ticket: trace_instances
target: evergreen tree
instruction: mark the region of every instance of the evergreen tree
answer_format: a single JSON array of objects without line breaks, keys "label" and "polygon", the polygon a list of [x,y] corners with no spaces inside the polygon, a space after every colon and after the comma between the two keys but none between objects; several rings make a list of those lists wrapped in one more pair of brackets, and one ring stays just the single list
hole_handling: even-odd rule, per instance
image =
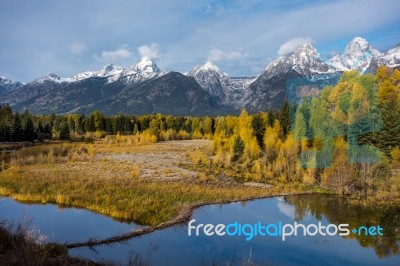
[{"label": "evergreen tree", "polygon": [[36,137],[36,136],[32,119],[30,115],[28,115],[25,123],[23,131],[24,131],[24,140],[28,141],[33,142],[33,141]]},{"label": "evergreen tree", "polygon": [[145,130],[149,127],[150,121],[150,120],[149,116],[142,116],[140,117],[139,118],[139,129],[141,132]]},{"label": "evergreen tree", "polygon": [[379,147],[388,154],[393,147],[400,146],[400,109],[399,94],[397,93],[395,85],[389,80],[386,79],[379,83],[378,95],[383,126],[379,134]]},{"label": "evergreen tree", "polygon": [[44,128],[41,121],[39,119],[38,125],[36,129],[36,133],[38,141],[41,142],[45,139],[45,135]]},{"label": "evergreen tree", "polygon": [[234,161],[236,161],[242,156],[244,149],[244,143],[242,139],[238,135],[234,135],[233,144],[233,149],[232,154],[233,152],[233,156],[232,160]]},{"label": "evergreen tree", "polygon": [[71,130],[71,131],[76,132],[75,122],[72,115],[69,115],[67,119],[69,127]]},{"label": "evergreen tree", "polygon": [[66,123],[65,121],[60,124],[60,132],[59,136],[60,140],[70,140],[71,136],[70,138],[70,129],[67,122]]},{"label": "evergreen tree", "polygon": [[133,132],[133,127],[131,123],[129,118],[124,116],[124,123],[123,132],[126,134],[131,134],[132,130]]},{"label": "evergreen tree", "polygon": [[94,119],[94,117],[92,116],[90,116],[86,119],[85,124],[85,131],[88,132],[95,132],[96,130]]},{"label": "evergreen tree", "polygon": [[83,114],[79,116],[78,123],[78,133],[81,134],[85,132],[85,124],[86,118],[84,114]]},{"label": "evergreen tree", "polygon": [[263,112],[256,113],[258,114],[253,115],[253,117],[251,125],[253,129],[255,135],[257,139],[257,141],[260,147],[263,147],[263,143],[265,130],[268,123],[268,119],[267,114]]},{"label": "evergreen tree", "polygon": [[10,141],[12,140],[11,135],[11,128],[8,123],[0,123],[0,141],[3,142]]},{"label": "evergreen tree", "polygon": [[122,115],[118,115],[114,117],[113,117],[112,121],[112,125],[113,131],[114,134],[118,132],[123,133],[124,131],[124,119]]},{"label": "evergreen tree", "polygon": [[270,127],[274,127],[273,126],[275,120],[275,116],[273,111],[271,107],[268,110],[268,124]]},{"label": "evergreen tree", "polygon": [[10,141],[12,140],[11,135],[11,129],[13,118],[13,114],[11,108],[7,105],[4,106],[0,105],[0,141]]},{"label": "evergreen tree", "polygon": [[46,123],[44,127],[45,140],[46,139],[51,139],[52,137],[52,123]]},{"label": "evergreen tree", "polygon": [[290,110],[288,100],[287,102],[287,98],[284,103],[280,112],[279,117],[280,123],[285,137],[288,133],[289,133],[291,124],[290,119]]},{"label": "evergreen tree", "polygon": [[12,140],[16,142],[25,140],[24,139],[24,133],[22,125],[21,118],[18,112],[17,111],[14,115],[13,120],[11,131],[12,136]]}]

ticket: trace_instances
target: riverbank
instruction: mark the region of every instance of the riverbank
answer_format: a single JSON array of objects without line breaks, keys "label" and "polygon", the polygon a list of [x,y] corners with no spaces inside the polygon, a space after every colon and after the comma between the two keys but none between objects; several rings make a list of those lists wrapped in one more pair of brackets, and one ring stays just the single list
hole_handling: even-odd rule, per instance
[{"label": "riverbank", "polygon": [[41,236],[36,234],[31,229],[20,224],[16,225],[10,225],[3,221],[0,221],[0,265],[58,265],[62,266],[66,265],[87,266],[91,266],[104,265],[92,261],[70,257],[68,254],[68,250],[65,245],[54,243],[45,243],[41,241]]}]

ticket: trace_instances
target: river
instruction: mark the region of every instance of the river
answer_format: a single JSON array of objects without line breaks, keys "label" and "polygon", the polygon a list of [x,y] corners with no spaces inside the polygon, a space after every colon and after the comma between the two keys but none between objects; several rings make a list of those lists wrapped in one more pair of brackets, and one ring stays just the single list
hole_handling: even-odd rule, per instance
[{"label": "river", "polygon": [[[192,225],[205,224],[258,224],[292,224],[296,221],[305,225],[322,223],[320,225],[337,224],[349,224],[349,229],[362,226],[380,226],[383,230],[383,236],[359,235],[352,233],[344,237],[338,235],[332,236],[326,235],[304,236],[300,233],[296,236],[287,236],[284,242],[280,236],[266,236],[258,235],[247,241],[245,235],[239,236],[208,236],[200,232],[199,236],[192,235],[188,236],[188,223],[177,225],[119,243],[97,246],[95,250],[88,248],[70,249],[70,255],[98,261],[112,261],[119,264],[125,264],[130,260],[149,260],[152,265],[213,265],[217,264],[242,265],[249,262],[264,265],[400,265],[400,207],[385,208],[352,206],[346,199],[330,195],[301,195],[295,196],[279,197],[233,203],[222,205],[211,205],[202,207],[194,211],[192,218],[196,220]],[[125,223],[87,210],[74,208],[62,208],[55,205],[28,204],[17,202],[9,198],[0,198],[0,217],[9,221],[29,223],[32,228],[47,236],[48,240],[63,243],[79,242],[94,238],[103,238],[124,233],[140,227],[134,223]]]}]

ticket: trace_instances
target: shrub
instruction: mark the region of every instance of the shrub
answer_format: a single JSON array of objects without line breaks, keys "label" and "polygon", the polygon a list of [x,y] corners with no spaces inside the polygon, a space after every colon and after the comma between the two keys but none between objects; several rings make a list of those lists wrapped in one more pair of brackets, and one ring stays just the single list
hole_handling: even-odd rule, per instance
[{"label": "shrub", "polygon": [[141,173],[141,170],[138,168],[134,166],[132,166],[130,167],[131,175],[133,178],[137,178],[140,177]]},{"label": "shrub", "polygon": [[393,167],[400,167],[400,148],[398,147],[394,147],[396,148],[393,148],[390,152]]},{"label": "shrub", "polygon": [[197,149],[191,153],[191,158],[193,163],[197,165],[208,165],[209,163],[207,156],[201,151],[201,150]]}]

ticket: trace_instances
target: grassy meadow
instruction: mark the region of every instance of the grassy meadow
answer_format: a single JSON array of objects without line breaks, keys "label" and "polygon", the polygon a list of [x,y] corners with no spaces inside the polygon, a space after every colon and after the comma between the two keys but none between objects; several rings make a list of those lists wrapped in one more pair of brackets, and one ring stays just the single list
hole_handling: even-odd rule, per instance
[{"label": "grassy meadow", "polygon": [[205,172],[199,163],[196,154],[204,156],[211,155],[211,141],[207,140],[172,141],[141,145],[134,144],[132,136],[114,137],[105,138],[93,144],[77,143],[63,143],[42,145],[24,148],[11,154],[11,158],[4,170],[0,172],[0,194],[10,196],[19,201],[25,201],[47,203],[55,203],[66,206],[72,206],[85,208],[123,220],[132,220],[140,224],[155,225],[170,219],[177,215],[182,208],[187,205],[247,199],[303,190],[306,187],[297,185],[276,186],[269,188],[254,186],[248,186],[231,178],[221,177]]}]

